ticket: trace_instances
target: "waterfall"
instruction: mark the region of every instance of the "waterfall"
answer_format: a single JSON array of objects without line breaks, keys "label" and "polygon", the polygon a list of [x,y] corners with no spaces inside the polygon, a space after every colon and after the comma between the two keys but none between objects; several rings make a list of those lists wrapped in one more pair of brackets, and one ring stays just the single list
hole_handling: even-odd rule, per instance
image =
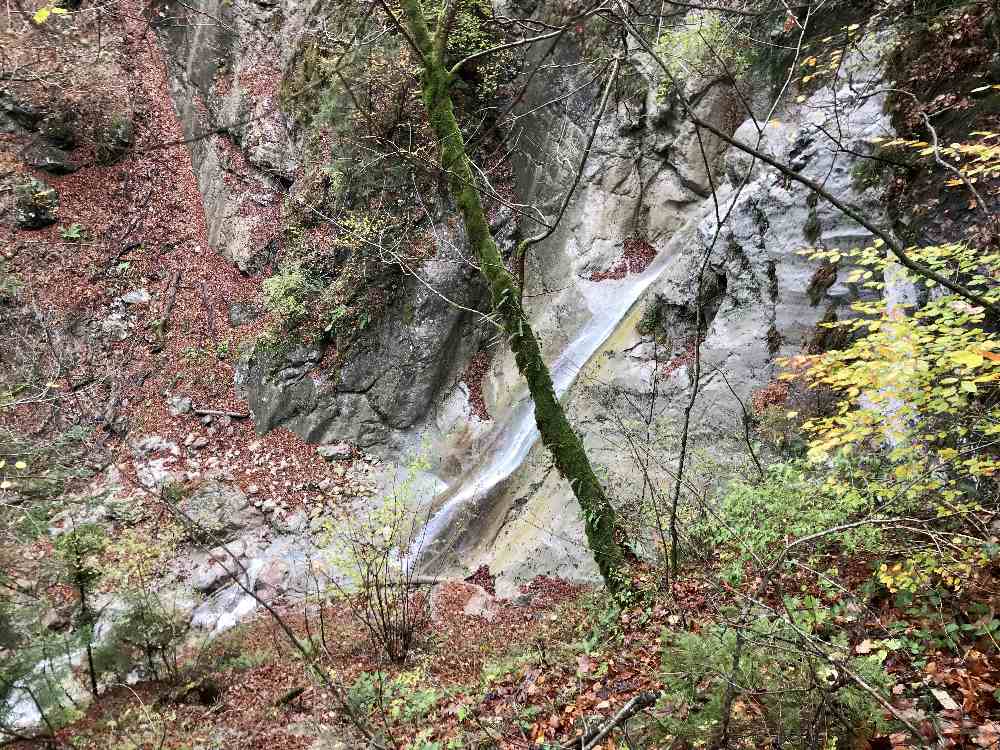
[{"label": "waterfall", "polygon": [[[482,499],[517,471],[540,436],[534,418],[534,405],[522,380],[517,398],[511,400],[515,405],[491,432],[483,451],[490,457],[463,475],[435,499],[435,504],[443,500],[443,504],[429,520],[418,538],[421,550],[406,557],[407,564],[413,564],[421,556],[421,552],[440,540],[460,511]],[[619,280],[583,281],[579,288],[592,317],[550,367],[556,394],[561,398],[571,388],[580,372],[614,332],[646,290],[662,273],[673,254],[673,242],[660,251],[649,266],[641,273]]]}]

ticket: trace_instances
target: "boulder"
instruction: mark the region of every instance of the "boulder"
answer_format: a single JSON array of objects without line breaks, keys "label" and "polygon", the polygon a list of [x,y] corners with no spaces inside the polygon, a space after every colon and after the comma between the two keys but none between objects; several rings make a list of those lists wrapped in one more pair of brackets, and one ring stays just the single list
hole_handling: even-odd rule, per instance
[{"label": "boulder", "polygon": [[63,150],[72,150],[78,144],[78,137],[75,127],[76,116],[72,111],[64,110],[47,116],[41,121],[40,133],[47,142]]},{"label": "boulder", "polygon": [[246,555],[248,547],[246,541],[238,540],[211,549],[193,572],[189,581],[192,587],[197,591],[204,593],[210,593],[216,590],[224,583],[240,572],[239,568],[231,557],[234,556],[243,561]]},{"label": "boulder", "polygon": [[352,460],[354,453],[354,449],[347,443],[341,442],[333,444],[321,446],[317,448],[317,452],[320,456],[329,461],[341,461]]},{"label": "boulder", "polygon": [[115,115],[108,124],[98,130],[96,138],[97,145],[96,150],[96,159],[99,164],[106,166],[115,164],[123,158],[130,148],[134,140],[134,125],[131,119],[124,115]]},{"label": "boulder", "polygon": [[16,97],[8,91],[0,91],[0,132],[15,133],[24,130],[32,131],[37,129],[39,123],[43,115],[34,107]]},{"label": "boulder", "polygon": [[39,169],[54,175],[65,175],[76,171],[79,167],[65,150],[42,143],[34,143],[21,152],[21,158],[28,166]]},{"label": "boulder", "polygon": [[188,413],[192,411],[193,405],[192,398],[185,396],[172,396],[167,401],[168,411],[171,416],[177,417]]},{"label": "boulder", "polygon": [[59,200],[59,195],[57,191],[42,180],[31,178],[15,187],[15,221],[17,226],[22,229],[40,229],[55,223],[57,219]]},{"label": "boulder", "polygon": [[207,482],[180,503],[180,508],[192,522],[192,528],[188,530],[191,537],[200,541],[207,541],[223,543],[233,540],[244,530],[262,524],[264,519],[250,503],[246,495],[237,487],[216,482]]}]

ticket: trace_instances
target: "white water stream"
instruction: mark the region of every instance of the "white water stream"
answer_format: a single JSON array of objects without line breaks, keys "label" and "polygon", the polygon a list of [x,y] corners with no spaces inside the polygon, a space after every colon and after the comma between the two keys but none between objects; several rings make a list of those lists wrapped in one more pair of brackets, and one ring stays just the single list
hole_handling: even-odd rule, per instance
[{"label": "white water stream", "polygon": [[[472,468],[442,495],[452,494],[430,519],[420,537],[421,551],[432,547],[444,534],[461,510],[481,499],[517,471],[540,436],[535,422],[533,402],[528,394],[527,384],[522,381],[518,387],[519,395],[512,400],[513,406],[490,433],[481,449],[489,460]],[[580,372],[614,332],[649,286],[659,277],[674,253],[670,242],[642,273],[619,280],[608,280],[597,282],[583,281],[579,287],[592,317],[550,367],[555,390],[560,398],[571,388]],[[411,565],[421,554],[417,550],[406,562]]]}]

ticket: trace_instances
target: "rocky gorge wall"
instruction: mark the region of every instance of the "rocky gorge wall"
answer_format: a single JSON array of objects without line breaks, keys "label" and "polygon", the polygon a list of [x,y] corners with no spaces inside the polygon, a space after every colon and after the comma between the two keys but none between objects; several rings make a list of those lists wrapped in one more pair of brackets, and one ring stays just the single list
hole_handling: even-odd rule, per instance
[{"label": "rocky gorge wall", "polygon": [[[640,53],[631,60],[645,91],[640,110],[623,105],[606,113],[574,199],[554,234],[533,250],[527,264],[526,305],[574,422],[624,505],[638,480],[637,468],[621,447],[624,404],[653,404],[663,459],[654,479],[667,486],[680,420],[694,378],[691,343],[702,337],[700,394],[692,414],[692,444],[722,462],[740,454],[741,407],[777,374],[776,359],[802,351],[817,334],[817,323],[836,315],[856,294],[835,269],[820,269],[797,253],[805,246],[850,247],[868,239],[865,232],[795,184],[689,124],[674,97],[664,97],[656,67]],[[510,353],[496,346],[480,385],[488,420],[478,413],[463,373],[483,341],[483,290],[466,256],[460,226],[437,241],[437,254],[405,278],[397,301],[345,356],[334,374],[323,371],[323,348],[296,347],[277,359],[256,354],[246,357],[237,379],[260,431],[283,426],[318,444],[348,441],[403,467],[417,451],[431,457],[430,487],[446,489],[435,502],[428,535],[438,546],[424,557],[437,566],[464,569],[483,563],[512,583],[542,572],[586,579],[595,576],[572,495],[537,446],[530,405]],[[192,142],[192,160],[201,186],[213,248],[248,273],[271,272],[282,251],[282,223],[313,168],[308,126],[285,112],[278,91],[300,62],[302,39],[323,31],[333,9],[322,3],[251,3],[206,3],[199,11],[221,21],[204,31],[162,30],[171,65],[175,102],[190,137],[228,122],[224,134]],[[889,132],[880,94],[876,41],[873,56],[848,60],[854,84],[839,91],[821,88],[804,102],[770,101],[771,81],[758,81],[739,97],[716,81],[689,80],[687,94],[699,115],[825,184],[833,194],[879,217],[879,187],[857,184],[857,153],[868,153],[871,137]],[[518,201],[553,216],[571,182],[601,90],[564,71],[521,106],[530,113],[547,98],[556,102],[518,120],[515,186]],[[495,232],[506,249],[534,227],[507,212],[495,220]],[[579,51],[566,44],[559,60],[569,71]],[[436,199],[436,214],[456,222],[444,197]],[[837,143],[824,134],[835,125],[840,135]]]}]

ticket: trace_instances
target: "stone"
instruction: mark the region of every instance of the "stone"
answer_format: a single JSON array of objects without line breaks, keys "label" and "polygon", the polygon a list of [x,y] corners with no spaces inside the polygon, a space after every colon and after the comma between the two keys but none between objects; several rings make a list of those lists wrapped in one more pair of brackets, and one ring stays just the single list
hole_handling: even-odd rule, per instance
[{"label": "stone", "polygon": [[60,149],[67,151],[72,150],[77,145],[78,137],[76,130],[76,113],[70,110],[64,110],[47,115],[42,121],[39,129],[42,136],[47,142]]},{"label": "stone", "polygon": [[446,600],[449,607],[462,607],[462,614],[471,617],[480,617],[489,622],[493,622],[499,614],[500,606],[496,598],[482,587],[471,583],[460,581],[445,581],[434,586],[430,595],[430,611],[432,619],[439,622],[448,616],[444,609]]},{"label": "stone", "polygon": [[55,223],[57,219],[59,202],[59,195],[57,191],[42,180],[31,178],[15,187],[15,222],[18,227],[24,229],[40,229]]},{"label": "stone", "polygon": [[55,146],[47,145],[43,143],[36,143],[29,146],[21,152],[21,158],[24,163],[33,168],[42,170],[54,175],[65,175],[76,171],[80,168],[74,161],[69,153]]},{"label": "stone", "polygon": [[70,618],[64,610],[60,608],[53,607],[48,610],[42,618],[40,623],[43,628],[53,631],[62,631],[69,627],[71,623]]},{"label": "stone", "polygon": [[151,300],[151,296],[147,289],[141,288],[130,291],[120,298],[123,303],[127,305],[149,304]]},{"label": "stone", "polygon": [[235,486],[218,482],[210,481],[197,488],[190,496],[181,501],[181,510],[190,518],[194,525],[189,531],[189,535],[196,539],[220,542],[227,542],[235,538],[245,530],[261,524],[263,520],[256,510],[250,504],[246,495]]},{"label": "stone", "polygon": [[261,318],[265,311],[262,307],[252,302],[233,302],[228,307],[228,321],[232,327],[241,327],[249,324]]},{"label": "stone", "polygon": [[231,557],[243,558],[247,551],[247,544],[242,539],[228,544],[216,547],[208,551],[203,561],[197,566],[189,579],[190,585],[197,591],[204,593],[212,592],[225,582],[231,579],[232,573],[237,571],[237,566]]},{"label": "stone", "polygon": [[0,132],[15,133],[25,130],[30,131],[36,130],[42,118],[42,113],[32,105],[17,98],[7,90],[1,90],[0,95]]},{"label": "stone", "polygon": [[348,444],[343,442],[334,444],[321,446],[317,448],[317,452],[320,456],[329,461],[341,461],[350,460],[354,454],[353,448]]},{"label": "stone", "polygon": [[191,398],[186,396],[173,396],[167,399],[168,412],[175,417],[184,415],[190,413],[193,407],[193,403]]},{"label": "stone", "polygon": [[134,125],[130,117],[124,114],[115,114],[108,123],[99,129],[96,135],[96,149],[95,158],[98,163],[105,166],[113,165],[121,160],[129,150],[134,140]]}]

